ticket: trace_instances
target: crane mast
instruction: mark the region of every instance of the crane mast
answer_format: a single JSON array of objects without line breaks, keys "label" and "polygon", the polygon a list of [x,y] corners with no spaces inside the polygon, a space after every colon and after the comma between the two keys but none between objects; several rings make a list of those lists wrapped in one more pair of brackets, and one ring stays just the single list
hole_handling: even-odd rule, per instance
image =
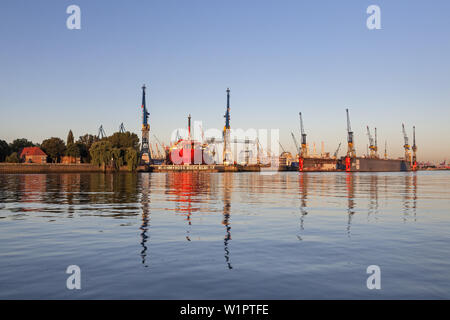
[{"label": "crane mast", "polygon": [[301,146],[300,157],[303,158],[307,157],[307,145],[306,138],[307,136],[304,130],[302,115],[301,111],[300,113],[299,111],[300,124],[301,134]]},{"label": "crane mast", "polygon": [[370,158],[377,158],[377,149],[376,132],[376,127],[375,130],[375,141],[373,138],[370,131],[369,126],[367,126],[367,133],[369,140],[369,145],[368,147],[370,151]]},{"label": "crane mast", "polygon": [[415,126],[413,126],[413,147],[412,145],[413,156],[412,160],[413,170],[416,170],[417,166],[417,158],[416,156],[417,148],[415,136]]},{"label": "crane mast", "polygon": [[411,157],[409,141],[405,128],[404,124],[402,124],[402,128],[404,139],[404,146],[403,146],[405,150],[405,161],[408,161],[406,162],[411,163]]},{"label": "crane mast", "polygon": [[228,87],[226,91],[227,93],[227,103],[226,112],[224,116],[225,120],[225,124],[223,132],[223,164],[226,165],[231,165],[233,160],[232,157],[231,147],[230,142],[230,90]]},{"label": "crane mast", "polygon": [[347,138],[348,144],[347,157],[351,158],[355,158],[356,156],[354,145],[353,133],[351,129],[351,127],[349,115],[349,111],[350,110],[346,109],[347,119],[347,126],[348,140]]},{"label": "crane mast", "polygon": [[378,150],[377,137],[377,129],[376,127],[374,128],[375,132],[375,141],[374,148],[376,157],[378,158],[378,152],[377,154]]}]

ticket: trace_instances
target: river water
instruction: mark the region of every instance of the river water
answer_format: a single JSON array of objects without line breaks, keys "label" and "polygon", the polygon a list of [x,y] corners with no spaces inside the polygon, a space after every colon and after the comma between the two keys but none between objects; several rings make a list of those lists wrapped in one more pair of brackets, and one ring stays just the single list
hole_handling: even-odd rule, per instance
[{"label": "river water", "polygon": [[[256,173],[55,174],[0,175],[0,298],[65,299],[357,299],[409,299],[450,299],[450,172],[382,173],[309,173],[284,172],[273,175]],[[66,287],[67,269],[71,264],[80,267],[81,290],[70,290]],[[381,289],[368,290],[367,283],[369,265],[379,265]]]}]

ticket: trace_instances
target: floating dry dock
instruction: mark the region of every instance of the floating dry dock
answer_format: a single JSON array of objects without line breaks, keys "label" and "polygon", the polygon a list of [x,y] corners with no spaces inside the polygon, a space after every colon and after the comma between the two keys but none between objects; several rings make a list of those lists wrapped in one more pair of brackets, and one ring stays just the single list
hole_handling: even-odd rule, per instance
[{"label": "floating dry dock", "polygon": [[137,171],[146,172],[192,172],[196,171],[201,172],[259,172],[262,168],[266,168],[268,166],[254,165],[226,165],[228,166],[220,165],[173,165],[161,164],[157,165],[140,166]]}]

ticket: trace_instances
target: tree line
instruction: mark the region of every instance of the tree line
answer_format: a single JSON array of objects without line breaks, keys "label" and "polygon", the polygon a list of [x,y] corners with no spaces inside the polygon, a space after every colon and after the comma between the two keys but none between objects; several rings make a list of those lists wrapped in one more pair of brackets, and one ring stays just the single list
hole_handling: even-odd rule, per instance
[{"label": "tree line", "polygon": [[36,146],[42,149],[46,153],[48,157],[47,161],[53,163],[60,163],[63,156],[67,156],[79,158],[81,163],[89,163],[101,166],[101,165],[110,166],[118,169],[122,166],[126,165],[130,171],[134,171],[138,166],[139,139],[136,134],[128,132],[116,132],[111,136],[102,138],[89,134],[81,135],[76,142],[72,130],[70,130],[67,137],[66,142],[57,137],[53,137],[43,140],[41,144],[36,144],[24,138],[16,139],[10,144],[3,140],[0,140],[0,162],[18,163],[22,161],[20,154],[25,147],[31,147]]}]

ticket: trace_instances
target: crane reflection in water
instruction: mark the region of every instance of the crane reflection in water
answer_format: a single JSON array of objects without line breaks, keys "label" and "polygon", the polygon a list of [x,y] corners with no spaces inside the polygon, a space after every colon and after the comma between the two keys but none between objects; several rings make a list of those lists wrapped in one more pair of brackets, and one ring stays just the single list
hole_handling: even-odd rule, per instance
[{"label": "crane reflection in water", "polygon": [[231,239],[230,212],[231,214],[231,200],[233,180],[233,173],[225,173],[223,176],[223,219],[222,224],[225,226],[226,232],[224,239],[224,244],[225,258],[227,266],[231,271],[232,268],[230,260],[229,242]]},{"label": "crane reflection in water", "polygon": [[[307,210],[308,188],[308,173],[301,172],[300,174],[299,172],[299,189],[301,198],[300,213],[301,213],[300,220],[300,227],[301,233],[304,229],[304,219],[307,214],[308,214]],[[296,237],[300,240],[302,240],[301,234],[300,234]]]},{"label": "crane reflection in water", "polygon": [[146,175],[146,176],[141,177],[140,182],[141,180],[141,195],[142,217],[142,222],[140,227],[141,233],[140,233],[142,249],[140,253],[143,266],[148,267],[146,262],[147,254],[147,242],[149,238],[147,234],[150,222],[150,207],[149,209],[150,199],[151,177]]}]

